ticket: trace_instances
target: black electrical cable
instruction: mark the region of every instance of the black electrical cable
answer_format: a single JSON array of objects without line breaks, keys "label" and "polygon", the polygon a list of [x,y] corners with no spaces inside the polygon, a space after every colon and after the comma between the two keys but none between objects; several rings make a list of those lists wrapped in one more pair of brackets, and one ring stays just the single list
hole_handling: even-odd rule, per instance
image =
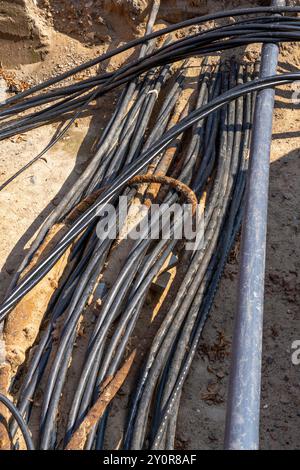
[{"label": "black electrical cable", "polygon": [[0,402],[4,404],[8,409],[11,413],[14,418],[17,422],[20,428],[22,433],[28,450],[35,450],[34,446],[29,429],[24,421],[22,416],[19,411],[16,407],[6,396],[1,393],[0,394]]},{"label": "black electrical cable", "polygon": [[[299,26],[295,20],[289,24],[283,25],[279,22],[271,25],[268,20],[265,24],[243,24],[241,25],[235,24],[217,28],[207,31],[186,39],[180,40],[181,45],[172,51],[163,52],[169,46],[164,46],[157,51],[147,56],[131,62],[127,65],[120,68],[110,79],[107,84],[100,88],[88,95],[88,102],[92,96],[98,97],[110,90],[122,84],[152,67],[176,61],[183,57],[221,49],[236,47],[253,42],[269,42],[298,40],[299,34]],[[35,127],[34,120],[37,124],[43,120],[43,114],[47,120],[55,117],[57,113],[50,113],[47,110],[37,113],[37,117],[31,116],[29,128]],[[80,105],[85,106],[84,102],[86,98],[75,100],[74,104],[66,106],[64,110],[58,108],[60,115],[65,112],[75,109]],[[7,129],[2,131],[3,138],[8,135],[12,135],[14,126]],[[231,38],[215,44],[212,42],[220,39],[224,39],[229,36]],[[233,36],[238,36],[241,35],[241,39],[232,39]],[[209,49],[204,49],[206,45],[212,44]],[[258,36],[260,30],[262,30],[262,35]],[[25,118],[25,126],[28,119],[29,118]],[[283,31],[277,31],[279,27]],[[176,41],[172,47],[175,48]],[[23,131],[27,129],[23,127]]]},{"label": "black electrical cable", "polygon": [[300,72],[283,74],[270,77],[258,79],[253,82],[238,86],[230,90],[200,109],[193,112],[170,130],[149,150],[132,164],[130,170],[128,169],[124,174],[117,178],[108,190],[81,216],[57,245],[50,255],[40,264],[20,283],[3,303],[0,310],[0,322],[4,318],[12,306],[42,278],[56,262],[72,240],[87,227],[92,220],[96,217],[95,211],[100,204],[106,204],[123,187],[130,178],[141,172],[176,136],[194,124],[197,120],[202,119],[220,108],[228,102],[239,97],[246,93],[293,82],[300,79]]},{"label": "black electrical cable", "polygon": [[3,101],[0,105],[7,105],[61,81],[75,74],[100,63],[120,53],[156,38],[180,29],[214,20],[245,15],[265,13],[273,14],[290,12],[292,13],[296,13],[300,12],[300,7],[291,7],[285,6],[279,7],[271,6],[269,7],[261,7],[236,9],[214,13],[197,17],[178,23],[147,35],[142,38],[136,39],[112,51],[107,52],[100,57],[96,58],[78,66],[71,70],[63,73],[56,77],[48,80],[31,88],[21,93],[17,96],[12,97]]}]

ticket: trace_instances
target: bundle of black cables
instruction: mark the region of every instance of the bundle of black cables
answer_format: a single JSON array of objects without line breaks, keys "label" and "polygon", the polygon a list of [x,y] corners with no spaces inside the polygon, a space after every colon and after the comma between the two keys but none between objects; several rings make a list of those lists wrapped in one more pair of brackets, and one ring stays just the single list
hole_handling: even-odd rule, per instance
[{"label": "bundle of black cables", "polygon": [[[76,115],[94,99],[114,88],[126,83],[136,77],[155,67],[196,55],[205,54],[259,42],[263,43],[289,41],[298,41],[300,37],[300,21],[298,17],[278,17],[268,16],[239,21],[227,26],[210,29],[161,47],[154,53],[131,62],[115,72],[101,75],[97,78],[101,84],[83,98],[74,98],[74,94],[82,93],[82,86],[95,87],[94,80],[77,84],[71,87],[59,89],[25,100],[28,96],[53,85],[88,67],[95,65],[125,50],[181,28],[218,19],[263,13],[296,13],[300,11],[300,7],[262,7],[258,8],[233,10],[204,16],[183,22],[129,43],[114,51],[109,52],[98,58],[37,86],[5,101],[2,105],[1,117],[18,113],[25,109],[42,104],[67,92],[68,97],[61,102],[27,117],[19,119],[16,123],[4,125],[1,132],[2,138],[10,136],[58,116],[76,109]],[[48,272],[70,243],[95,219],[97,207],[110,201],[126,184],[133,176],[139,173],[178,135],[197,121],[206,117],[230,101],[250,92],[289,83],[299,79],[299,73],[288,73],[271,77],[261,78],[249,83],[241,85],[229,90],[206,105],[192,113],[171,129],[128,167],[124,173],[114,180],[109,189],[103,193],[90,209],[83,214],[70,229],[43,263],[36,267],[32,271],[10,294],[1,305],[0,320],[2,320],[13,305],[27,292]],[[74,102],[69,104],[70,97]]]}]

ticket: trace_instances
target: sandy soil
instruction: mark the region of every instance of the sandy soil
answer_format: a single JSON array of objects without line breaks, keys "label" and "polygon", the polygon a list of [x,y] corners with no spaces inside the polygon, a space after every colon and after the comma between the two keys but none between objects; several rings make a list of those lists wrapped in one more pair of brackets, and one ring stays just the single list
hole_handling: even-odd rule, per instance
[{"label": "sandy soil", "polygon": [[[299,317],[300,291],[299,269],[300,265],[300,189],[299,185],[300,163],[299,104],[291,106],[292,87],[277,89],[271,162],[265,309],[261,436],[261,447],[265,449],[300,449],[300,400],[299,395],[300,367],[291,363],[291,343],[300,337]],[[113,104],[110,99],[104,98],[93,114],[80,119],[64,139],[41,160],[35,164],[0,193],[0,231],[1,296],[3,296],[12,275],[40,224],[76,179],[90,157],[92,144],[107,120]],[[185,449],[222,449],[223,439],[231,339],[237,284],[239,245],[238,241],[228,262],[190,374],[184,388],[178,426],[177,447]],[[41,2],[45,13],[59,32],[52,32],[51,47],[44,62],[26,65],[12,71],[17,82],[22,80],[30,84],[35,83],[96,55],[139,32],[136,19],[132,20],[119,36],[108,31],[109,38],[103,37],[81,38],[75,22],[75,32],[67,30],[59,21],[66,2]],[[48,142],[60,123],[56,123],[1,143],[0,148],[0,184],[41,150]],[[280,63],[281,70],[293,70],[300,65],[300,46],[292,45],[281,48]],[[222,8],[224,1],[208,1],[205,9]],[[115,67],[127,58],[122,57],[110,64]],[[242,2],[227,2],[236,6]],[[93,26],[88,24],[87,35]]]}]

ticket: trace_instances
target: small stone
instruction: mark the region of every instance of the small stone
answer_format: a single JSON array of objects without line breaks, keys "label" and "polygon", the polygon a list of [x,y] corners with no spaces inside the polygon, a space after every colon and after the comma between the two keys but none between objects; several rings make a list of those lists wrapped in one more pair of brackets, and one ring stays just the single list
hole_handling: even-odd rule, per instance
[{"label": "small stone", "polygon": [[290,402],[289,398],[287,397],[281,397],[280,399],[280,403],[285,404],[289,404]]},{"label": "small stone", "polygon": [[225,376],[224,372],[220,371],[216,373],[216,375],[219,379],[223,379]]},{"label": "small stone", "polygon": [[95,32],[90,32],[86,34],[86,37],[91,40],[94,40],[95,38]]}]

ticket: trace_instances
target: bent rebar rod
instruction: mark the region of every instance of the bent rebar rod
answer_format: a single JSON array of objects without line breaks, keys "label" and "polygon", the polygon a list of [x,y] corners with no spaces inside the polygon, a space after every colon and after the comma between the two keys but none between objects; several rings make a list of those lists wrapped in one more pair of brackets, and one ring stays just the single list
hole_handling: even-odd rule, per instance
[{"label": "bent rebar rod", "polygon": [[[269,175],[269,164],[272,136],[272,127],[275,91],[271,89],[266,89],[259,92],[257,96],[251,147],[247,194],[242,236],[238,291],[237,309],[235,321],[232,352],[225,434],[225,448],[235,450],[256,450],[259,446],[259,430],[261,375],[264,288],[267,218]],[[260,77],[266,77],[276,73],[279,50],[277,44],[265,44],[262,49],[262,59]],[[279,7],[287,5],[284,0],[273,0],[272,6]]]}]

